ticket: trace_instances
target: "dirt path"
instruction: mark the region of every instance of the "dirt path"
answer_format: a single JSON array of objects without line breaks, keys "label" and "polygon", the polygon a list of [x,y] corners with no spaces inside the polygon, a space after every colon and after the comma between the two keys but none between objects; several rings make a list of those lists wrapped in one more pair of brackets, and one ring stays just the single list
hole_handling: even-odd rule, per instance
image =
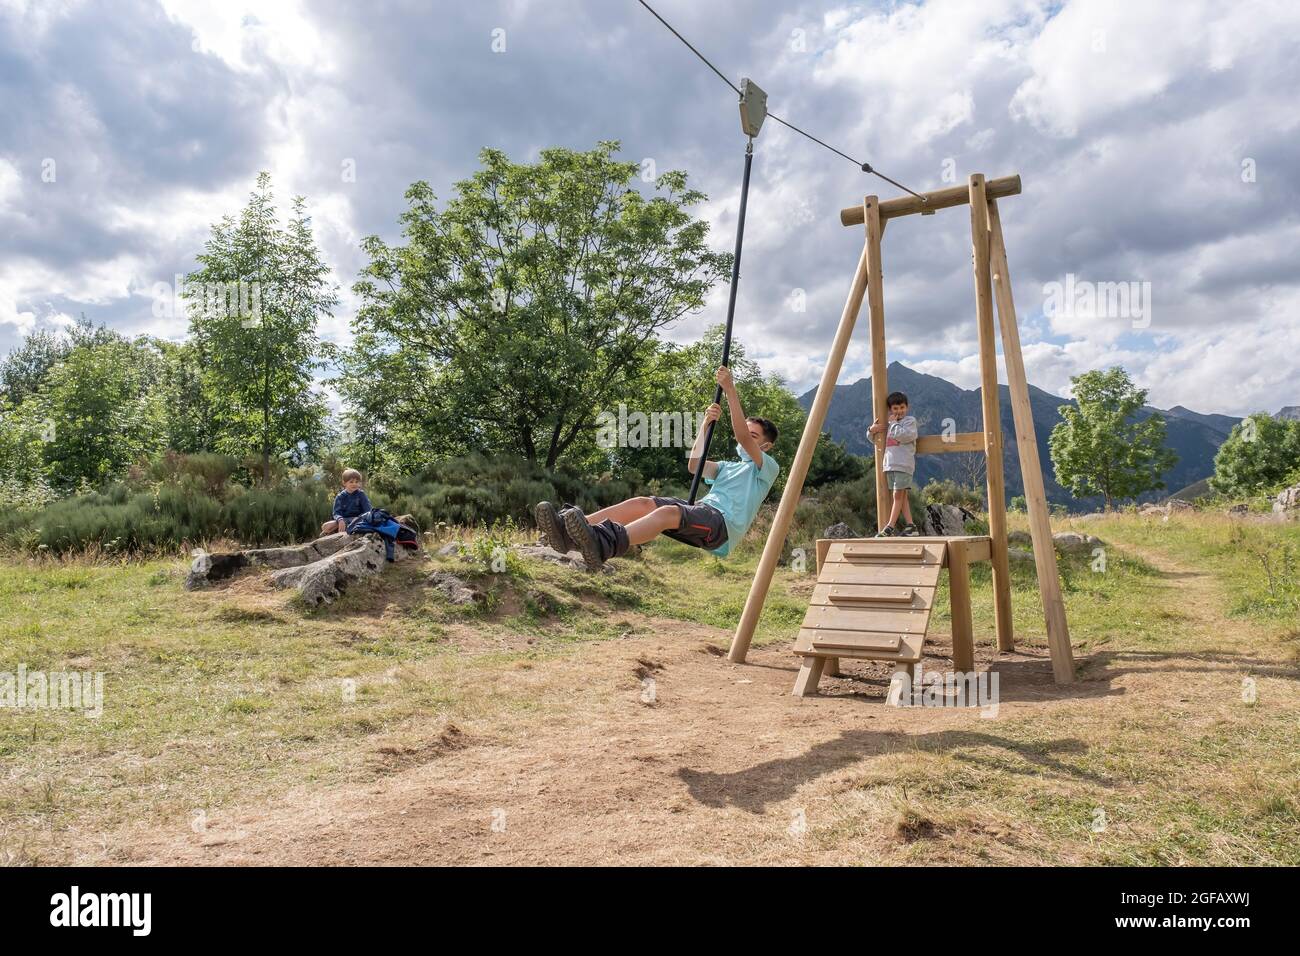
[{"label": "dirt path", "polygon": [[[982,719],[976,710],[884,707],[887,668],[853,661],[844,679],[824,679],[821,698],[791,698],[796,663],[786,644],[754,650],[747,665],[732,665],[719,653],[730,634],[659,620],[653,636],[581,645],[565,656],[492,674],[500,689],[540,705],[459,725],[430,725],[426,745],[393,756],[394,772],[372,782],[322,791],[304,787],[272,805],[210,814],[205,833],[194,833],[183,820],[170,830],[131,831],[109,842],[130,846],[131,862],[229,864],[621,864],[874,863],[906,860],[916,839],[927,836],[926,861],[1034,862],[1039,851],[1031,837],[1010,836],[1004,812],[969,810],[936,827],[909,814],[907,789],[893,784],[924,774],[927,760],[947,757],[1010,768],[1015,784],[1061,790],[1111,785],[1075,758],[1104,744],[1111,722],[1139,709],[1175,706],[1201,684],[1218,683],[1241,668],[1237,661],[1097,654],[1080,660],[1082,680],[1066,689],[1055,686],[1045,653],[994,655],[989,645],[979,647],[979,667],[995,665],[1002,683],[998,718]],[[1222,595],[1212,578],[1153,552],[1144,554],[1176,589],[1190,628],[1221,628]],[[945,668],[946,636],[927,644],[927,666]]]}]

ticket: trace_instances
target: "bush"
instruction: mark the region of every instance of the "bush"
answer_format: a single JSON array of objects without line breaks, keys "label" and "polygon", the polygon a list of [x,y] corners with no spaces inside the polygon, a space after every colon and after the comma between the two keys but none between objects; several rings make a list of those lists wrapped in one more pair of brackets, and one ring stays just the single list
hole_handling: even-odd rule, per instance
[{"label": "bush", "polygon": [[[39,507],[44,502],[34,498],[31,507],[0,509],[0,541],[24,550],[46,549],[59,554],[95,547],[121,552],[168,550],[228,536],[251,546],[313,539],[330,514],[339,462],[320,468],[281,469],[279,481],[273,486],[248,488],[231,480],[241,474],[241,464],[229,457],[210,454],[181,455],[168,452],[152,463],[135,466],[128,480]],[[590,512],[646,492],[685,495],[685,488],[647,489],[637,473],[618,480],[607,475],[593,480],[563,469],[553,472],[517,459],[477,454],[439,462],[401,480],[377,476],[366,490],[374,506],[398,514],[411,514],[422,528],[433,529],[439,524],[532,527],[534,505],[541,500],[573,503]]]},{"label": "bush", "polygon": [[39,511],[6,513],[0,520],[0,539],[26,550],[46,549],[59,555],[95,546],[114,552],[150,552],[173,549],[223,536],[232,536],[254,545],[314,538],[329,515],[332,496],[320,482],[314,488],[284,487],[246,491],[224,503],[194,487],[193,480],[181,480],[178,484],[162,485],[151,491],[135,491],[125,484],[115,484],[104,491],[61,500]]},{"label": "bush", "polygon": [[33,511],[47,506],[58,499],[58,494],[44,478],[37,477],[29,481],[22,481],[15,477],[0,478],[0,510],[5,512],[14,511]]},{"label": "bush", "polygon": [[286,485],[268,489],[254,488],[237,495],[223,507],[221,515],[222,534],[231,534],[242,542],[269,544],[312,539],[319,536],[321,525],[330,518],[334,492],[321,482],[295,486]]},{"label": "bush", "polygon": [[921,501],[926,504],[941,504],[957,506],[972,511],[984,511],[984,493],[978,489],[960,484],[951,479],[938,480],[932,479],[921,491]]},{"label": "bush", "polygon": [[[191,483],[203,490],[208,496],[224,500],[229,494],[229,484],[240,464],[230,456],[211,453],[182,454],[169,450],[148,465],[147,474],[154,484],[174,484]],[[132,468],[132,479],[141,469]]]},{"label": "bush", "polygon": [[[873,470],[854,480],[826,485],[816,490],[815,495],[803,497],[796,509],[789,537],[792,546],[806,546],[821,536],[828,526],[842,521],[859,534],[873,535],[877,526],[877,513],[875,497],[875,478]],[[759,547],[771,520],[770,515],[760,533],[752,534]]]},{"label": "bush", "polygon": [[423,528],[433,528],[439,521],[452,525],[489,525],[509,521],[532,528],[534,506],[541,500],[571,503],[591,512],[644,492],[638,475],[619,481],[606,476],[595,481],[564,470],[548,471],[540,465],[513,458],[475,454],[434,463],[416,474],[396,481],[379,478],[369,496],[377,507],[383,507],[395,514],[411,514]]}]

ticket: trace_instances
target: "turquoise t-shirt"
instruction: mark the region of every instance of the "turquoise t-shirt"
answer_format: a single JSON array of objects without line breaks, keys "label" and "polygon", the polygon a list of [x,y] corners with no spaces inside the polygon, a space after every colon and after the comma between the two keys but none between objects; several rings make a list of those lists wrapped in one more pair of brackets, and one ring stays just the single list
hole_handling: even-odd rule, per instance
[{"label": "turquoise t-shirt", "polygon": [[767,453],[763,451],[761,466],[756,465],[741,445],[736,446],[740,460],[719,462],[716,477],[703,479],[712,489],[699,501],[718,509],[724,516],[728,534],[728,540],[711,552],[720,557],[727,556],[733,543],[738,543],[743,537],[779,473],[779,464]]}]

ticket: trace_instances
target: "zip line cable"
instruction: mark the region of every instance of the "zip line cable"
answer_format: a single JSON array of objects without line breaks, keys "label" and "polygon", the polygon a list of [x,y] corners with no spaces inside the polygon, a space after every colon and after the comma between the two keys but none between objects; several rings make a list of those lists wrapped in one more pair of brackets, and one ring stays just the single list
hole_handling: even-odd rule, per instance
[{"label": "zip line cable", "polygon": [[[738,96],[742,130],[749,139],[746,145],[744,172],[742,181],[722,356],[722,367],[729,367],[730,353],[736,308],[744,230],[753,156],[753,142],[765,118],[769,116],[775,121],[856,165],[864,172],[872,174],[925,202],[926,198],[874,169],[869,163],[861,162],[767,110],[767,94],[748,78],[742,78],[740,87],[733,83],[718,68],[644,0],[638,1]],[[693,505],[696,500],[716,422],[710,421],[706,427],[690,488],[688,502]],[[714,404],[722,402],[723,388],[720,383],[715,387]]]},{"label": "zip line cable", "polygon": [[715,66],[661,16],[644,0],[640,0],[643,6],[686,46],[740,97],[741,91]]},{"label": "zip line cable", "polygon": [[[826,143],[773,113],[768,112],[767,116],[826,149],[854,163],[864,172],[872,174],[922,201],[927,202],[927,198],[875,169],[868,162],[860,162],[842,151]],[[637,0],[644,7],[739,96],[743,96],[739,88],[679,32],[644,0]]]}]

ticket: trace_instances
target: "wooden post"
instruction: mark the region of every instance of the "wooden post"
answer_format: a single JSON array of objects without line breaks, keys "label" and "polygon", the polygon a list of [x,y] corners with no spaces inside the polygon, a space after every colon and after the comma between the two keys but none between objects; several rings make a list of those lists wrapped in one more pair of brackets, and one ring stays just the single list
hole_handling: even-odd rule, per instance
[{"label": "wooden post", "polygon": [[1027,380],[1019,336],[1004,239],[996,199],[988,202],[990,231],[991,268],[1013,412],[1019,457],[1040,592],[1043,602],[1049,648],[1056,682],[1064,684],[1074,681],[1072,651],[1060,584],[1043,478],[1030,405]]},{"label": "wooden post", "polygon": [[950,599],[953,667],[955,671],[969,673],[975,671],[973,640],[973,630],[969,567],[965,542],[949,541],[947,547]]},{"label": "wooden post", "polygon": [[802,488],[836,384],[852,333],[866,290],[868,279],[868,251],[865,243],[850,290],[816,395],[805,425],[798,450],[792,463],[784,490],[729,651],[729,660],[739,663],[744,662],[801,493]]},{"label": "wooden post", "polygon": [[1006,508],[996,360],[991,273],[990,268],[989,212],[986,196],[985,181],[983,174],[971,174],[969,185],[978,335],[980,354],[982,411],[985,443],[987,486],[997,640],[999,651],[1010,651],[1014,648],[1011,610]]},{"label": "wooden post", "polygon": [[[867,236],[868,280],[867,299],[871,344],[873,421],[887,422],[889,412],[886,403],[888,391],[885,344],[881,249],[883,226],[880,218],[878,196],[865,197],[863,205]],[[883,438],[873,439],[877,511],[877,531],[883,530],[891,508],[890,494],[885,484],[883,463],[885,444]]]},{"label": "wooden post", "polygon": [[[896,663],[886,695],[886,705],[897,707],[911,705],[916,690],[913,686],[915,674],[915,663]],[[905,703],[903,695],[904,689],[908,691]]]},{"label": "wooden post", "polygon": [[825,658],[814,656],[804,656],[792,693],[793,696],[804,697],[816,695],[818,691],[818,686],[825,664]]}]

